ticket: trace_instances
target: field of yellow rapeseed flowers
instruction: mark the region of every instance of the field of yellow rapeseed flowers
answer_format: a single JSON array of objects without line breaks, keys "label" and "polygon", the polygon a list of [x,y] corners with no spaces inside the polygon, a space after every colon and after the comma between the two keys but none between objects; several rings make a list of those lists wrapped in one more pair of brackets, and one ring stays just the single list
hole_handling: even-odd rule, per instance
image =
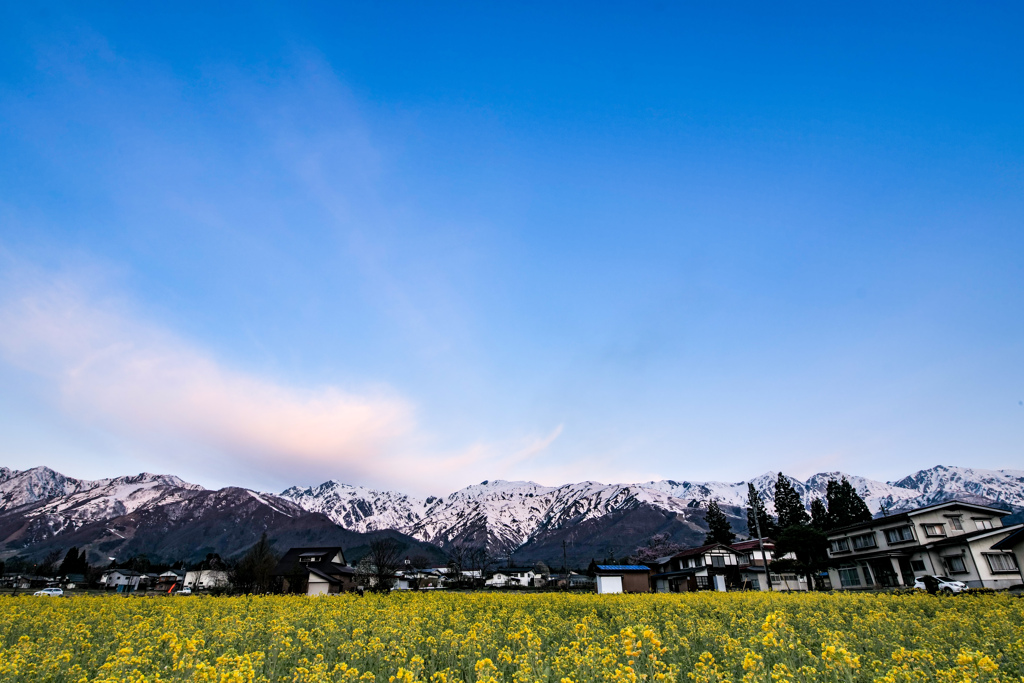
[{"label": "field of yellow rapeseed flowers", "polygon": [[1004,595],[956,596],[717,593],[617,596],[538,594],[433,594],[379,596],[186,598],[78,597],[67,599],[0,598],[0,681],[250,681],[414,683],[478,683],[712,681],[1024,681],[1024,600]]}]

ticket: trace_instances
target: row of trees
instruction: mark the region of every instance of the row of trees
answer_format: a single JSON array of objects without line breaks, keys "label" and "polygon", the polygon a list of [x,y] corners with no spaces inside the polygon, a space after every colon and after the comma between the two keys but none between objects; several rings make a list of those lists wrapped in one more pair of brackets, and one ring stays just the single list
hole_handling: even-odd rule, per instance
[{"label": "row of trees", "polygon": [[[768,514],[764,503],[753,484],[748,484],[747,524],[750,537],[756,537],[758,528],[762,536],[774,538],[777,557],[793,553],[796,559],[778,560],[773,565],[776,571],[789,571],[807,576],[810,585],[814,585],[814,578],[827,564],[827,533],[832,530],[872,519],[872,515],[866,503],[846,477],[827,482],[825,499],[815,498],[810,502],[810,513],[790,479],[780,472],[774,486],[775,516]],[[711,501],[706,516],[709,529],[705,542],[730,545],[736,537],[726,516],[716,501]]]}]

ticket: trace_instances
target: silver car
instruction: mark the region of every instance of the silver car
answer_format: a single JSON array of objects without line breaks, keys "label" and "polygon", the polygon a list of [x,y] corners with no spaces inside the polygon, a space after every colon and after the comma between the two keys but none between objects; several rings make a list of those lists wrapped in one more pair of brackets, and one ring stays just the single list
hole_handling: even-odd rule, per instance
[{"label": "silver car", "polygon": [[[936,576],[932,577],[938,582],[938,591],[943,592],[958,593],[967,589],[967,585],[963,582],[955,580],[942,576]],[[925,581],[925,576],[915,578],[914,588],[924,590],[928,590]]]},{"label": "silver car", "polygon": [[65,594],[61,588],[46,588],[41,590],[34,593],[34,596],[53,597],[61,597]]}]

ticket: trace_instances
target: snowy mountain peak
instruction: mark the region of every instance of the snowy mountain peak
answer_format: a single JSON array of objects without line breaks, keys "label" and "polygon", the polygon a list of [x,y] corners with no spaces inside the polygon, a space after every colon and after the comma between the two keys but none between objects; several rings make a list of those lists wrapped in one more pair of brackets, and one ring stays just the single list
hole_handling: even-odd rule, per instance
[{"label": "snowy mountain peak", "polygon": [[982,497],[1015,505],[1024,505],[1024,470],[990,470],[940,465],[926,470],[922,470],[890,484],[916,493],[928,502],[936,502],[957,494]]},{"label": "snowy mountain peak", "polygon": [[[292,488],[281,494],[308,510],[322,512],[343,526],[360,531],[390,528],[442,546],[453,543],[486,541],[490,547],[506,549],[519,547],[538,533],[566,527],[645,505],[679,516],[704,506],[711,500],[741,509],[747,505],[748,483],[753,484],[770,512],[774,513],[774,490],[779,472],[768,471],[747,481],[728,482],[654,481],[637,484],[608,484],[586,481],[552,487],[528,481],[487,480],[461,489],[443,498],[420,501],[396,492],[373,491],[334,482],[304,489]],[[994,471],[939,467],[921,472],[891,484],[837,471],[817,473],[804,481],[786,476],[808,506],[814,498],[825,498],[828,481],[847,478],[874,511],[907,509],[961,495],[982,496],[1024,507],[1024,472],[1009,470]]]},{"label": "snowy mountain peak", "polygon": [[[725,482],[668,479],[635,484],[606,484],[590,480],[550,487],[529,481],[488,480],[462,488],[446,496],[421,499],[398,492],[377,490],[330,480],[316,486],[292,487],[277,495],[233,488],[210,493],[173,475],[147,473],[92,481],[70,478],[43,466],[21,471],[0,467],[0,512],[31,522],[49,536],[79,529],[88,524],[161,508],[183,509],[196,504],[230,507],[240,500],[253,500],[281,515],[292,516],[301,511],[321,513],[343,528],[359,532],[395,530],[443,547],[455,544],[484,545],[500,553],[555,542],[560,553],[563,538],[573,542],[580,528],[587,534],[643,534],[648,522],[652,529],[681,528],[688,542],[703,539],[703,510],[712,499],[724,506],[738,532],[743,532],[749,483],[755,487],[770,512],[774,512],[774,489],[779,473],[768,471],[747,481]],[[807,506],[816,498],[824,498],[830,480],[848,479],[873,510],[900,511],[957,497],[1024,508],[1024,470],[993,470],[937,466],[888,483],[836,471],[818,473],[803,480],[787,477]],[[617,528],[618,520],[631,520]]]},{"label": "snowy mountain peak", "polygon": [[71,478],[46,467],[36,467],[22,471],[6,468],[0,468],[0,511],[11,509],[75,493],[91,486],[93,482]]}]

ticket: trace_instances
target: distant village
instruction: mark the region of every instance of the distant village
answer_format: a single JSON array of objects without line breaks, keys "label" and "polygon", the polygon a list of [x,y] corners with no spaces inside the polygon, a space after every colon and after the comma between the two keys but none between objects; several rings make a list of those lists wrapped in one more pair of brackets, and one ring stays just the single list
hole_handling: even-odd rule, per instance
[{"label": "distant village", "polygon": [[813,500],[809,510],[782,475],[775,489],[776,515],[769,515],[752,485],[749,492],[748,523],[752,538],[739,540],[715,501],[708,503],[706,519],[709,529],[703,546],[679,547],[664,535],[656,535],[626,558],[593,559],[587,567],[514,566],[510,555],[504,566],[480,548],[447,547],[447,561],[440,566],[423,556],[408,557],[406,546],[389,537],[376,538],[358,561],[350,564],[342,547],[293,547],[278,555],[265,535],[237,561],[227,562],[214,553],[194,565],[155,566],[141,556],[100,568],[89,565],[75,547],[32,568],[14,559],[3,566],[0,587],[7,592],[100,590],[132,595],[175,595],[249,593],[288,593],[314,596],[347,593],[446,590],[590,591],[598,594],[709,591],[847,591],[917,589],[951,592],[1024,588],[1020,568],[1024,553],[1024,524],[1003,525],[1008,510],[956,500],[874,517],[848,481],[831,482],[826,500]]}]

